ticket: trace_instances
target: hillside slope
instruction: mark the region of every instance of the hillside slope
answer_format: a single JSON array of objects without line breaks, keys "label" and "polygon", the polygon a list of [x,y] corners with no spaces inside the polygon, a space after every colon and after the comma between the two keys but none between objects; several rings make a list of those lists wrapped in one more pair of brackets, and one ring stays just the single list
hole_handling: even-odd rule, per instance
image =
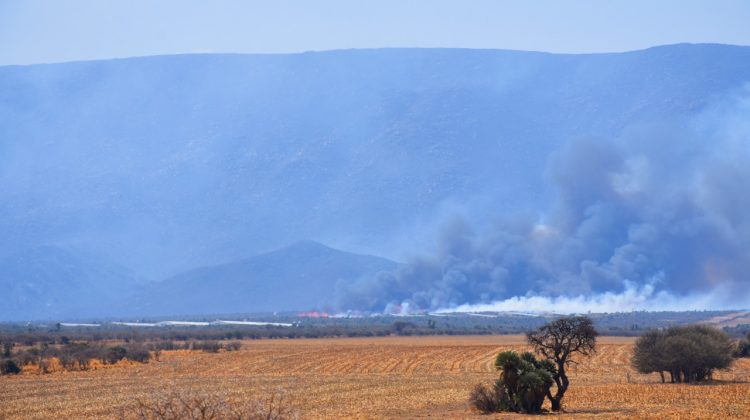
[{"label": "hillside slope", "polygon": [[383,258],[354,254],[333,249],[312,241],[302,241],[277,250],[225,264],[198,268],[177,275],[148,288],[130,304],[125,312],[135,315],[173,315],[209,313],[246,313],[319,309],[334,304],[335,292],[338,284],[349,284],[364,276],[371,276],[383,271],[395,270],[397,263]]},{"label": "hillside slope", "polygon": [[56,320],[105,315],[117,302],[125,302],[140,285],[133,273],[126,269],[96,256],[78,253],[62,248],[47,246],[17,252],[0,260],[0,289],[2,293],[0,308],[0,321],[19,320]]},{"label": "hillside slope", "polygon": [[713,98],[731,93],[750,80],[750,48],[718,45],[675,45],[619,54],[566,55],[494,50],[420,49],[355,50],[283,55],[184,55],[0,68],[0,255],[50,243],[75,245],[87,250],[104,250],[138,272],[156,280],[197,266],[237,259],[271,246],[279,246],[310,237],[338,247],[392,257],[426,244],[444,215],[458,210],[480,221],[502,212],[537,209],[550,198],[542,171],[549,156],[569,140],[581,137],[608,139],[631,127],[669,120],[679,121],[697,113]]}]

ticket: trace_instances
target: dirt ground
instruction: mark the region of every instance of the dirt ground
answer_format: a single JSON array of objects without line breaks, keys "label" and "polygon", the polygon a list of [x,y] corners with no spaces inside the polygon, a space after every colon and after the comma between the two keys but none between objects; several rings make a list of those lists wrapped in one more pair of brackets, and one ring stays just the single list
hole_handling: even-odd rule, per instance
[{"label": "dirt ground", "polygon": [[[147,399],[156,393],[175,388],[221,394],[234,401],[251,401],[282,390],[290,397],[303,419],[376,418],[519,418],[525,416],[511,415],[481,416],[470,411],[466,401],[471,387],[478,382],[490,383],[498,376],[493,367],[494,356],[503,349],[525,350],[522,336],[464,336],[460,337],[394,337],[351,339],[269,340],[244,341],[241,351],[214,354],[184,351],[163,352],[159,360],[144,364],[120,364],[83,372],[60,372],[44,375],[28,372],[17,376],[0,378],[0,418],[68,419],[117,418],[132,407],[137,398]],[[564,400],[565,413],[549,415],[558,418],[750,418],[750,359],[739,360],[731,370],[716,375],[717,382],[701,385],[661,384],[657,375],[639,375],[628,366],[633,342],[632,338],[604,337],[599,340],[597,354],[572,368],[570,388]]]}]

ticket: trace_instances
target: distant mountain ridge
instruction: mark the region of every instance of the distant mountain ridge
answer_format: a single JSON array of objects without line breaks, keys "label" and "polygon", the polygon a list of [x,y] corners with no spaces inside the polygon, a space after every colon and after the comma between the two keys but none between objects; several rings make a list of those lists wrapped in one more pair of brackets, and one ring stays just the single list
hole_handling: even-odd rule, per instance
[{"label": "distant mountain ridge", "polygon": [[127,313],[134,315],[186,315],[198,313],[247,313],[304,310],[334,307],[337,284],[351,284],[363,276],[370,276],[397,268],[398,263],[382,258],[339,251],[313,241],[303,241],[273,251],[230,263],[198,268],[179,274],[149,287],[128,306]]},{"label": "distant mountain ridge", "polygon": [[[635,127],[690,120],[718,97],[734,94],[750,81],[750,47],[704,44],[680,44],[624,53],[579,55],[495,50],[433,49],[353,50],[281,55],[238,55],[216,54],[164,56],[0,68],[0,258],[48,244],[107,255],[140,278],[198,281],[201,271],[187,275],[185,271],[240,259],[311,237],[338,248],[395,259],[430,247],[441,223],[455,213],[490,224],[498,214],[534,214],[551,200],[543,169],[551,156],[567,143],[578,138],[609,139]],[[14,283],[12,287],[27,299],[13,303],[16,313],[53,315],[64,300],[79,308],[86,294],[54,295]],[[0,266],[0,279],[16,278],[18,265]],[[215,269],[233,280],[239,265]],[[303,306],[312,307],[324,302],[316,294]],[[102,284],[120,283],[103,278]]]},{"label": "distant mountain ridge", "polygon": [[199,265],[241,258],[246,251],[258,252],[269,244],[278,247],[307,237],[342,247],[393,257],[424,244],[445,210],[458,206],[476,218],[488,218],[499,211],[536,209],[549,198],[540,171],[550,154],[571,138],[582,136],[609,138],[627,127],[692,116],[713,98],[739,88],[750,79],[750,47],[681,44],[618,54],[565,55],[503,50],[420,49],[355,50],[281,55],[179,55],[42,65],[0,67],[0,232],[0,255],[48,243],[72,243],[91,250],[104,249],[141,273],[156,280]]},{"label": "distant mountain ridge", "polygon": [[2,295],[0,306],[0,320],[36,320],[101,316],[107,313],[114,303],[127,300],[139,284],[134,274],[125,268],[91,255],[83,255],[60,247],[46,246],[18,252],[0,260],[0,288]]},{"label": "distant mountain ridge", "polygon": [[398,263],[379,257],[343,252],[309,240],[295,243],[279,249],[236,261],[193,269],[160,282],[140,283],[127,270],[102,260],[84,259],[72,251],[55,247],[43,247],[22,252],[0,261],[0,290],[4,291],[0,313],[0,321],[86,319],[120,316],[125,317],[271,312],[317,309],[334,307],[337,287],[350,284],[363,277],[397,269]]}]

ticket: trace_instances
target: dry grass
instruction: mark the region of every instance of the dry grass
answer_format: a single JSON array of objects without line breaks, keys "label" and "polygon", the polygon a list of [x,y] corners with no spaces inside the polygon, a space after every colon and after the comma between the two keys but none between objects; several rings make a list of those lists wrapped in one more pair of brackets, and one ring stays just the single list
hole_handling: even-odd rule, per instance
[{"label": "dry grass", "polygon": [[[62,372],[45,375],[26,374],[0,378],[0,417],[19,418],[116,418],[136,401],[166,389],[191,389],[220,394],[235,401],[251,402],[284,388],[301,412],[301,418],[489,418],[470,413],[466,400],[471,389],[479,381],[490,383],[497,375],[492,366],[495,355],[503,349],[525,350],[521,336],[484,336],[479,337],[394,337],[362,339],[276,340],[245,341],[241,351],[212,354],[184,351],[162,352],[161,361],[142,365],[117,365],[86,372]],[[636,375],[629,366],[632,338],[601,338],[597,356],[573,369],[571,387],[564,401],[568,413],[555,418],[750,418],[750,359],[740,360],[732,370],[717,375],[718,382],[710,385],[675,385],[658,383],[658,375]]]}]

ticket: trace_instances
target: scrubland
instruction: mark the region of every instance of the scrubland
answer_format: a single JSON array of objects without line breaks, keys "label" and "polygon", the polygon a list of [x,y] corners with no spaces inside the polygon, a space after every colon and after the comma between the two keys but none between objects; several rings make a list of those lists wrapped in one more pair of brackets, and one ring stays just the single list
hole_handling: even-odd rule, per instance
[{"label": "scrubland", "polygon": [[[57,372],[41,375],[27,369],[22,375],[0,377],[0,418],[119,418],[128,414],[136,402],[171,389],[197,391],[223,395],[228,401],[249,402],[283,391],[304,419],[361,418],[519,418],[523,415],[500,414],[488,417],[471,412],[466,401],[469,391],[476,382],[490,383],[498,376],[492,364],[498,352],[506,349],[527,350],[522,336],[454,336],[450,337],[400,337],[274,340],[250,340],[243,342],[242,350],[215,354],[185,350],[163,351],[159,359],[143,364],[124,361],[113,365],[96,365],[89,371]],[[603,337],[599,341],[597,354],[572,367],[570,388],[564,399],[565,413],[550,416],[565,418],[750,418],[750,359],[738,359],[731,370],[717,373],[715,382],[698,385],[661,384],[658,375],[641,375],[632,370],[629,363],[633,342],[631,338]]]}]

